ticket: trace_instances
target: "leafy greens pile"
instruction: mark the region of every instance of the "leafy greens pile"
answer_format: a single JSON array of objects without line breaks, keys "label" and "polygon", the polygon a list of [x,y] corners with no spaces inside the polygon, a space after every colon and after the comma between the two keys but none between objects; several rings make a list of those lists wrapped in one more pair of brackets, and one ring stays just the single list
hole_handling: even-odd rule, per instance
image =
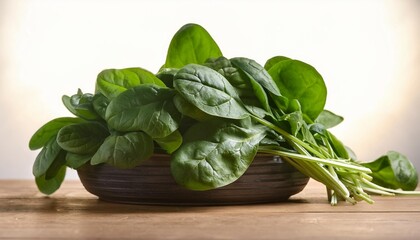
[{"label": "leafy greens pile", "polygon": [[107,164],[124,169],[136,167],[159,151],[171,154],[171,172],[177,183],[192,190],[208,190],[224,186],[237,180],[249,167],[257,153],[277,155],[306,175],[326,185],[331,204],[336,204],[340,199],[353,203],[362,200],[372,203],[369,193],[384,194],[415,194],[418,178],[416,170],[407,158],[396,152],[391,152],[371,163],[358,163],[350,150],[328,130],[341,122],[343,118],[325,109],[327,90],[323,79],[314,67],[300,61],[281,56],[272,57],[263,66],[245,57],[225,58],[217,44],[205,29],[196,24],[187,24],[176,33],[170,44],[165,63],[156,75],[142,68],[108,69],[98,73],[95,94],[79,92],[71,96],[62,96],[63,103],[75,117],[63,117],[52,120],[40,128],[30,140],[29,147],[33,150],[42,148],[33,165],[33,171],[39,191],[49,195],[59,188],[64,178],[67,167],[76,169],[85,164]]}]

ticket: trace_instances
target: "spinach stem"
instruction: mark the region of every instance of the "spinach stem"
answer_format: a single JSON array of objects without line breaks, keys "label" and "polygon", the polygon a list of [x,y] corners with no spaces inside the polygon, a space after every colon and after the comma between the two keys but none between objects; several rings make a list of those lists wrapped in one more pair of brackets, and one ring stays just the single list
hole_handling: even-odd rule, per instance
[{"label": "spinach stem", "polygon": [[351,203],[355,204],[358,201],[363,200],[370,204],[374,202],[366,192],[368,192],[385,195],[401,194],[410,195],[420,195],[420,191],[407,191],[390,189],[378,185],[371,182],[373,177],[368,174],[373,173],[370,169],[350,160],[338,158],[330,144],[326,144],[326,149],[316,146],[312,146],[296,137],[272,123],[264,119],[251,115],[258,122],[282,135],[293,148],[297,152],[287,151],[281,147],[273,146],[260,146],[258,150],[259,152],[271,154],[280,156],[302,173],[324,184],[327,188],[331,205],[336,205],[340,197]]},{"label": "spinach stem", "polygon": [[[420,195],[420,191],[411,191],[397,190],[383,187],[369,181],[366,181],[368,180],[362,178],[363,184],[364,184],[369,188],[367,189],[372,189],[372,188],[376,190],[383,191],[390,193],[400,194],[407,195],[413,195],[417,196]],[[364,188],[366,188],[365,186]]]},{"label": "spinach stem", "polygon": [[371,173],[370,169],[365,167],[353,164],[350,162],[346,162],[338,161],[331,159],[323,159],[306,155],[299,154],[268,148],[261,146],[258,150],[263,151],[269,153],[266,151],[272,151],[276,154],[287,157],[301,160],[311,162],[321,163],[327,165],[337,167],[342,167],[350,170],[354,170],[363,173]]},{"label": "spinach stem", "polygon": [[253,115],[249,115],[252,117],[257,121],[266,126],[274,130],[280,134],[287,139],[293,142],[297,143],[302,146],[310,152],[316,156],[320,158],[324,158],[324,155],[314,149],[309,145],[303,141],[277,126],[268,121],[264,119],[262,119]]},{"label": "spinach stem", "polygon": [[[309,162],[302,161],[298,163],[305,165],[297,169],[306,175],[315,179],[316,180],[321,182],[329,188],[339,193],[343,198],[352,202],[349,198],[350,198],[350,194],[348,190],[343,183],[336,178],[327,170],[325,168],[315,161]],[[293,162],[292,165],[296,165],[294,155],[290,156],[288,153],[271,149],[263,148],[265,147],[260,147],[259,150],[260,152],[267,153],[284,157],[286,157],[286,160],[289,159],[289,162]],[[304,160],[302,155],[296,155],[300,158],[295,158],[303,161]],[[294,161],[290,161],[290,159],[294,159]],[[284,156],[283,153],[287,153]]]}]

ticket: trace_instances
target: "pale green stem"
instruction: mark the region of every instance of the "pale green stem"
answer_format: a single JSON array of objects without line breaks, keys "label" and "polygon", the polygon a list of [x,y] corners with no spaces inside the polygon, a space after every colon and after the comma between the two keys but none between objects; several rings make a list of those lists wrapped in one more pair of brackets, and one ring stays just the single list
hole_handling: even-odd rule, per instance
[{"label": "pale green stem", "polygon": [[391,193],[399,194],[404,195],[413,195],[417,196],[420,195],[420,191],[411,191],[397,190],[383,187],[373,183],[367,180],[363,179],[363,183],[367,185],[368,187],[384,191]]},{"label": "pale green stem", "polygon": [[[328,171],[323,167],[319,165],[316,161],[307,161],[313,163],[306,166],[313,168],[313,171],[308,171],[311,169],[306,169],[306,171],[302,172],[310,177],[312,177],[312,175],[317,174],[317,175],[321,174],[318,178],[319,180],[329,188],[330,188],[338,192],[344,199],[348,199],[350,195],[349,191],[347,189],[342,182],[334,178],[334,176]],[[261,152],[267,153],[275,155],[284,156],[289,158],[296,159],[304,160],[303,158],[309,156],[303,156],[298,154],[288,155],[288,153],[282,151],[278,151],[271,149],[265,149],[262,147],[260,147],[259,150]],[[285,153],[287,154],[282,154]]]},{"label": "pale green stem", "polygon": [[260,118],[251,115],[253,118],[262,124],[274,130],[280,134],[287,139],[296,143],[302,146],[310,152],[320,158],[324,158],[324,156],[320,153],[314,149],[306,143],[298,138],[292,135],[286,131],[273,124],[270,122]]},{"label": "pale green stem", "polygon": [[271,151],[275,154],[292,158],[306,161],[311,162],[320,163],[331,166],[344,168],[349,170],[353,170],[364,173],[371,173],[370,169],[365,167],[356,165],[349,162],[338,161],[335,159],[323,159],[315,157],[299,154],[282,151],[260,147],[259,150],[264,151]]}]

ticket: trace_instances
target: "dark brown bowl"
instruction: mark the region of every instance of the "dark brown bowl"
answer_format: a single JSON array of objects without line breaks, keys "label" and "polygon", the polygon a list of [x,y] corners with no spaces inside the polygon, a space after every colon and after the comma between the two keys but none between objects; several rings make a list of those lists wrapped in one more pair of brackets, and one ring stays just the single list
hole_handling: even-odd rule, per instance
[{"label": "dark brown bowl", "polygon": [[121,203],[142,204],[171,205],[226,205],[259,203],[278,202],[287,200],[289,197],[303,190],[309,179],[286,162],[282,162],[280,158],[276,156],[264,155],[257,155],[245,174],[232,184],[217,189],[205,191],[195,191],[189,190],[177,185],[172,176],[170,170],[170,155],[157,154],[141,165],[133,169],[121,170],[105,164],[94,166],[86,165],[78,169],[78,174],[86,190],[97,196],[102,200]]}]

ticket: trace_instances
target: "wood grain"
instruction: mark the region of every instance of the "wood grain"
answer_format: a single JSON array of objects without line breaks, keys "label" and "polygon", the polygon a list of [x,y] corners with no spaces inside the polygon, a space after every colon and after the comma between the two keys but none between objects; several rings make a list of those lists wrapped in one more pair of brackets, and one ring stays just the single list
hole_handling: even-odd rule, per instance
[{"label": "wood grain", "polygon": [[311,180],[304,191],[294,196],[288,201],[283,203],[230,206],[188,207],[133,205],[117,204],[100,201],[94,196],[86,192],[79,181],[66,181],[58,192],[47,198],[38,192],[34,182],[25,180],[0,180],[0,239],[7,239],[310,239],[420,239],[420,197],[386,197],[374,196],[375,204],[371,205],[362,202],[354,206],[346,203],[333,207],[328,204],[323,186]]}]

